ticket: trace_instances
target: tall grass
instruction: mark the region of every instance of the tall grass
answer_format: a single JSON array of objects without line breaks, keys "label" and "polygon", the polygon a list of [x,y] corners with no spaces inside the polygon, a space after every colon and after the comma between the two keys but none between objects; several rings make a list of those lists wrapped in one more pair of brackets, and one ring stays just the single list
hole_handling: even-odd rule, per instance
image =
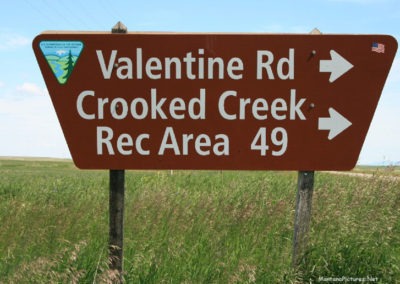
[{"label": "tall grass", "polygon": [[308,258],[303,267],[304,279],[318,280],[320,276],[329,277],[354,277],[374,279],[382,283],[400,283],[400,179],[379,175],[371,178],[341,177],[333,178],[328,175],[322,175],[318,181],[313,214],[311,240]]},{"label": "tall grass", "polygon": [[[296,189],[296,173],[268,172],[175,171],[172,175],[167,171],[126,171],[124,262],[124,278],[127,283],[287,283],[318,282],[323,277],[376,277],[382,283],[395,283],[400,277],[400,188],[399,180],[376,177],[371,179],[337,176],[321,173],[316,174],[309,250],[300,267],[294,271],[291,266],[294,208]],[[108,216],[108,171],[80,171],[68,162],[0,160],[0,283],[108,283],[115,277],[107,268]]]}]

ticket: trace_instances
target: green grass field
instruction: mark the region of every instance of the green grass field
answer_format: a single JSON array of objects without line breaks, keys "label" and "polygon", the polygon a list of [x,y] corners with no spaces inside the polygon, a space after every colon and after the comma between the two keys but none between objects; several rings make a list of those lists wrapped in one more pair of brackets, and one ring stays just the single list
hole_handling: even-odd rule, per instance
[{"label": "green grass field", "polygon": [[[293,228],[297,175],[295,172],[174,171],[126,171],[124,261],[126,283],[331,283],[340,278],[349,282],[362,278],[370,283],[400,283],[400,179],[386,177],[392,175],[390,171],[379,171],[371,178],[344,176],[316,172],[309,249],[299,269],[291,269]],[[108,171],[84,171],[76,169],[70,161],[0,159],[0,283],[106,283],[114,276],[107,270],[108,214]]]}]

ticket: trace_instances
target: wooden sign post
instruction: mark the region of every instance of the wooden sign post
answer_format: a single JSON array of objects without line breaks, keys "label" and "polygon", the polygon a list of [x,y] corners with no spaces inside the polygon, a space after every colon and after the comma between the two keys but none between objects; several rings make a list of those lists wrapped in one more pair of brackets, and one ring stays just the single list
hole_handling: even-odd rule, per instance
[{"label": "wooden sign post", "polygon": [[[292,266],[297,267],[302,259],[307,248],[308,242],[310,224],[312,213],[312,200],[314,184],[314,171],[299,171],[298,174],[297,190],[296,199],[295,211],[294,228],[293,247],[292,260]],[[314,28],[309,34],[316,35],[320,35],[321,33],[318,29]],[[312,55],[314,57],[316,52],[313,52]]]},{"label": "wooden sign post", "polygon": [[109,266],[110,270],[117,271],[118,275],[118,278],[123,279],[123,243],[124,233],[123,235],[124,227],[124,206],[125,184],[125,170],[110,170],[109,175],[110,186],[109,201]]},{"label": "wooden sign post", "polygon": [[[109,200],[109,266],[110,270],[117,271],[117,276],[120,282],[123,282],[123,250],[124,228],[124,207],[125,185],[125,170],[109,170],[109,183],[110,187]],[[127,28],[119,21],[112,29],[112,33],[127,33]]]},{"label": "wooden sign post", "polygon": [[295,212],[294,231],[292,262],[293,267],[298,266],[300,262],[303,257],[307,247],[311,216],[312,202],[313,191],[314,183],[314,171],[299,171],[298,176],[298,180]]}]

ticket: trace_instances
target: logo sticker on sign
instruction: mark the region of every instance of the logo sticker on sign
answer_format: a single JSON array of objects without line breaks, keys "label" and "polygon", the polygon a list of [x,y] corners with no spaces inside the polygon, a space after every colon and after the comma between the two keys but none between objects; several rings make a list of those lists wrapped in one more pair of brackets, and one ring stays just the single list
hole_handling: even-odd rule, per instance
[{"label": "logo sticker on sign", "polygon": [[40,41],[40,48],[48,64],[51,69],[57,80],[61,84],[65,84],[71,75],[73,70],[82,51],[84,46],[81,41]]}]

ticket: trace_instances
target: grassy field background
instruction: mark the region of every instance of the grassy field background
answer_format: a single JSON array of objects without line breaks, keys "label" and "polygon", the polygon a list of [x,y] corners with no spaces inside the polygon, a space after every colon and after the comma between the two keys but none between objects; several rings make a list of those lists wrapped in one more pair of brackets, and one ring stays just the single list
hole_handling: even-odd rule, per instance
[{"label": "grassy field background", "polygon": [[[309,249],[300,267],[295,270],[291,268],[293,226],[297,176],[294,172],[173,171],[126,171],[124,259],[126,283],[330,283],[336,278],[363,279],[378,283],[400,283],[400,183],[397,169],[369,169],[357,169],[374,174],[370,177],[343,176],[316,172]],[[107,283],[114,276],[107,270],[108,216],[108,171],[84,171],[76,169],[71,161],[10,159],[2,158],[0,164],[0,283]]]}]

